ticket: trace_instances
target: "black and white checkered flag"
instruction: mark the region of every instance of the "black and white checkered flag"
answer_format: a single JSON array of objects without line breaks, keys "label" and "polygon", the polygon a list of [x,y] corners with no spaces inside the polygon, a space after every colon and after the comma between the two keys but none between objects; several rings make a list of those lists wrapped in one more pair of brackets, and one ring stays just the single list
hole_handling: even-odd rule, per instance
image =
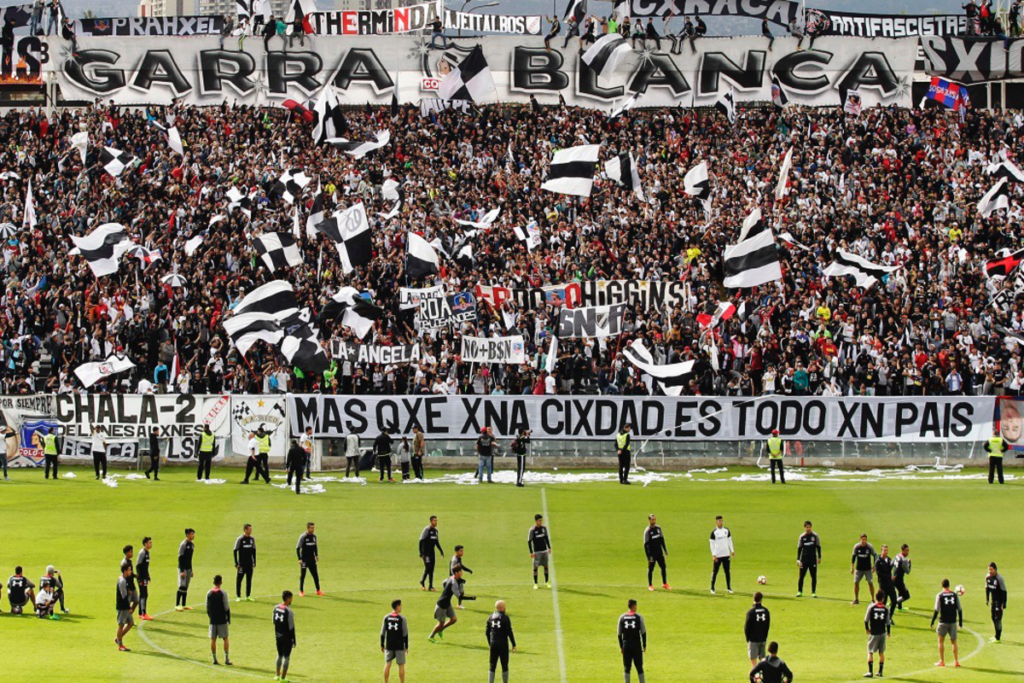
[{"label": "black and white checkered flag", "polygon": [[286,171],[279,179],[273,188],[272,193],[282,196],[287,203],[294,204],[296,200],[302,193],[305,187],[310,184],[312,179],[299,169],[291,169]]},{"label": "black and white checkered flag", "polygon": [[111,147],[104,147],[101,152],[100,159],[105,170],[112,176],[117,177],[137,158],[132,155],[115,149]]},{"label": "black and white checkered flag", "polygon": [[337,212],[329,219],[317,224],[316,230],[324,234],[336,244],[344,273],[351,273],[355,267],[368,264],[372,259],[372,236],[364,205],[359,203],[345,210]]},{"label": "black and white checkered flag", "polygon": [[309,372],[321,373],[329,368],[330,363],[324,350],[321,346],[316,332],[308,325],[302,325],[286,335],[281,345],[281,351],[291,364]]},{"label": "black and white checkered flag", "polygon": [[480,45],[477,45],[470,54],[441,81],[438,87],[438,97],[443,100],[466,100],[474,102],[479,102],[495,98],[496,90],[492,75]]},{"label": "black and white checkered flag", "polygon": [[238,188],[232,187],[227,191],[226,195],[229,201],[228,210],[238,208],[245,216],[251,220],[252,208],[252,199],[255,193],[245,195]]},{"label": "black and white checkered flag", "polygon": [[254,247],[271,272],[281,269],[295,267],[302,265],[302,255],[294,236],[288,233],[266,233],[254,237]]}]

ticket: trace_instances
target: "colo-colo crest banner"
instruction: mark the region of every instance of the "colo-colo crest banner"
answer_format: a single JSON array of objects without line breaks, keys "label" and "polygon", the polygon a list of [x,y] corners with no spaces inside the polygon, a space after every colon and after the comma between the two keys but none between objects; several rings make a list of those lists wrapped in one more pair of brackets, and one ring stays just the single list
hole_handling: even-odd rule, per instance
[{"label": "colo-colo crest banner", "polygon": [[339,438],[349,434],[372,438],[387,428],[392,436],[412,435],[412,427],[419,427],[429,439],[476,439],[484,427],[491,427],[499,438],[512,436],[527,428],[535,439],[605,440],[609,442],[624,424],[632,424],[635,439],[670,440],[762,441],[777,428],[784,439],[811,441],[879,440],[908,442],[983,441],[991,435],[994,404],[993,397],[879,398],[856,397],[743,399],[691,397],[671,398],[655,397],[553,396],[489,397],[461,396],[391,397],[314,395],[288,395],[292,434],[297,436],[310,426],[318,437]]},{"label": "colo-colo crest banner", "polygon": [[[917,39],[830,38],[828,50],[796,50],[796,38],[777,38],[772,51],[765,37],[707,38],[697,41],[697,50],[674,56],[663,52],[629,54],[614,73],[600,80],[574,48],[546,50],[540,37],[492,36],[480,42],[496,85],[496,102],[528,104],[533,95],[542,103],[555,103],[561,94],[569,105],[609,109],[631,93],[641,93],[640,106],[711,106],[725,91],[733,90],[737,101],[770,101],[773,73],[793,104],[813,106],[840,106],[840,91],[861,92],[865,106],[886,105],[910,106]],[[401,103],[418,103],[421,98],[435,97],[441,78],[472,51],[475,42],[453,45],[443,50],[428,50],[426,38],[414,36],[318,36],[315,50],[264,50],[262,41],[247,41],[243,50],[221,49],[216,36],[199,36],[186,40],[170,37],[79,38],[75,58],[66,55],[43,64],[45,70],[54,70],[63,95],[70,100],[92,101],[97,98],[120,104],[168,104],[173,100],[196,105],[217,105],[227,100],[248,105],[281,104],[285,99],[308,100],[330,83],[343,104],[389,104],[394,93]]]},{"label": "colo-colo crest banner", "polygon": [[70,438],[89,438],[92,426],[103,426],[107,437],[113,439],[146,438],[155,427],[160,438],[180,437],[198,434],[207,423],[217,436],[228,436],[232,427],[228,419],[230,396],[202,395],[69,394],[56,394],[53,401],[54,415],[61,428],[63,435]]}]

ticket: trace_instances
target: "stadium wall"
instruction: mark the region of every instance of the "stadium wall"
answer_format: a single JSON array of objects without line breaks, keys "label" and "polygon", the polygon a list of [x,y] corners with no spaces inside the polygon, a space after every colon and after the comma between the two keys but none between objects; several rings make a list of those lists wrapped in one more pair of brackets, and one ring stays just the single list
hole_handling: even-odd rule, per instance
[{"label": "stadium wall", "polygon": [[474,440],[487,425],[505,445],[522,429],[532,431],[531,455],[539,466],[609,467],[614,465],[614,435],[625,421],[634,425],[634,449],[643,465],[679,469],[755,462],[765,439],[777,427],[789,445],[790,461],[842,467],[865,467],[952,462],[985,462],[983,443],[997,429],[1012,447],[1006,464],[1012,464],[1016,453],[1024,454],[1023,401],[1002,397],[761,397],[740,399],[719,397],[481,396],[161,395],[59,394],[0,398],[3,420],[20,432],[20,465],[32,466],[43,460],[36,433],[54,426],[63,437],[65,458],[88,458],[87,444],[94,426],[102,426],[112,460],[132,463],[149,448],[149,434],[156,428],[164,456],[172,463],[193,461],[198,434],[207,423],[218,437],[218,459],[227,464],[242,464],[249,435],[261,425],[272,437],[272,460],[282,462],[290,438],[312,426],[319,454],[326,468],[343,463],[343,439],[349,432],[359,435],[364,448],[386,427],[394,437],[411,436],[414,425],[426,433],[431,466],[462,467],[475,465]]}]

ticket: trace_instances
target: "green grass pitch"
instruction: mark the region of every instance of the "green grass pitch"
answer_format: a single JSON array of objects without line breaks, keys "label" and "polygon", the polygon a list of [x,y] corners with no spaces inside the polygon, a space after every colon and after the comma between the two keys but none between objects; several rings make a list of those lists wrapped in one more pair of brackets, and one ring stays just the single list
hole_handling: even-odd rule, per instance
[{"label": "green grass pitch", "polygon": [[[851,607],[850,549],[864,531],[875,546],[911,544],[910,609],[898,614],[887,654],[886,678],[909,681],[1019,681],[1024,671],[1024,547],[1021,479],[996,488],[978,480],[803,481],[781,486],[729,479],[740,471],[626,487],[607,483],[510,486],[326,484],[326,494],[301,496],[262,484],[241,487],[239,470],[216,469],[227,485],[201,486],[190,469],[166,469],[161,483],[122,480],[116,489],[101,485],[86,468],[72,468],[78,478],[45,483],[41,471],[12,470],[12,482],[0,482],[3,578],[19,563],[35,583],[49,562],[65,575],[70,615],[58,622],[10,616],[5,591],[1,621],[5,680],[228,681],[273,677],[274,649],[270,610],[283,589],[299,590],[295,544],[308,519],[317,523],[325,597],[295,598],[298,643],[289,678],[296,681],[381,681],[380,624],[393,598],[402,598],[411,630],[407,681],[484,680],[488,666],[483,624],[496,599],[507,599],[520,648],[512,657],[512,681],[622,681],[614,628],[628,598],[637,598],[649,630],[647,681],[742,681],[749,670],[741,626],[759,575],[766,575],[765,599],[782,655],[801,681],[854,681],[865,672],[864,604]],[[466,545],[467,593],[477,596],[438,645],[427,642],[436,595],[420,592],[417,539],[430,514],[438,514],[441,543],[449,557],[455,543]],[[252,522],[259,547],[253,603],[232,604],[232,670],[210,667],[203,600],[215,573],[223,574],[233,600],[232,545],[244,522]],[[132,653],[119,653],[114,644],[114,596],[122,545],[132,542],[138,550],[143,534],[154,537],[150,613],[158,616],[125,638]],[[944,577],[964,586],[965,629],[959,638],[964,669],[935,671],[936,643],[928,624],[936,591]],[[735,538],[734,595],[709,595],[709,535],[716,514],[723,514]],[[825,548],[817,600],[796,598],[795,545],[805,519],[812,519]],[[555,590],[533,590],[526,538],[534,514],[546,508],[554,546]],[[666,532],[671,592],[648,593],[641,539],[647,515],[653,512]],[[989,561],[997,561],[1010,589],[1003,644],[988,644],[991,628],[982,582]],[[174,613],[176,551],[186,525],[196,528],[196,575],[188,598],[195,611]]]}]

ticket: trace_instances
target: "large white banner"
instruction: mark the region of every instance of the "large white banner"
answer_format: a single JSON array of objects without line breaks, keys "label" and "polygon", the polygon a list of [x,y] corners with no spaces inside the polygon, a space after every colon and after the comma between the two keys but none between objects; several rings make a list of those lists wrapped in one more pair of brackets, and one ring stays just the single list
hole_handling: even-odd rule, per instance
[{"label": "large white banner", "polygon": [[525,349],[524,338],[520,335],[513,336],[485,338],[465,336],[461,337],[461,362],[484,363],[520,364],[525,363]]},{"label": "large white banner", "polygon": [[286,402],[283,395],[263,395],[259,396],[247,395],[231,395],[231,450],[237,455],[248,454],[248,442],[251,434],[262,426],[271,439],[270,457],[284,457],[288,449],[289,429],[287,425]]},{"label": "large white banner", "polygon": [[527,103],[533,94],[543,103],[555,103],[561,94],[568,104],[609,109],[633,93],[641,93],[638,106],[710,106],[726,91],[733,89],[737,101],[770,101],[773,73],[794,105],[839,106],[841,91],[856,90],[863,94],[864,106],[887,105],[909,106],[918,39],[829,37],[827,49],[798,51],[795,38],[778,37],[770,51],[768,40],[762,37],[704,38],[696,42],[696,53],[686,48],[680,56],[661,51],[630,53],[606,82],[581,60],[576,43],[561,51],[558,42],[548,51],[539,36],[490,36],[480,41],[466,40],[442,50],[429,50],[427,36],[316,36],[316,47],[285,50],[282,40],[272,39],[268,53],[260,40],[247,40],[243,50],[220,49],[217,36],[159,37],[80,37],[74,59],[55,38],[48,61],[31,50],[46,50],[38,44],[28,47],[28,59],[53,72],[66,99],[90,101],[99,98],[122,104],[170,103],[173,98],[188,104],[218,105],[226,100],[243,104],[279,104],[286,99],[307,100],[331,83],[343,104],[390,103],[394,92],[401,103],[415,103],[436,96],[440,80],[480,43],[492,73],[500,103]]},{"label": "large white banner", "polygon": [[557,337],[562,339],[571,338],[604,338],[619,335],[623,329],[626,304],[612,304],[614,305],[576,308],[577,309],[562,308],[559,313]]},{"label": "large white banner", "polygon": [[378,397],[370,396],[301,395],[288,397],[292,434],[298,434],[311,425],[318,436],[337,438],[350,433],[373,438],[386,427],[393,436],[412,435],[412,428],[417,425],[429,439],[476,439],[484,427],[491,427],[499,438],[512,436],[527,428],[535,439],[611,440],[624,423],[632,424],[635,439],[674,441],[708,441],[764,440],[777,428],[784,439],[808,441],[888,441],[907,442],[983,441],[991,435],[995,401],[994,397],[878,398],[794,398],[774,397],[749,399],[684,397],[519,396],[515,397],[439,396]]},{"label": "large white banner", "polygon": [[[108,462],[134,462],[138,460],[139,452],[139,442],[135,440],[106,440],[106,454]],[[92,439],[77,439],[65,438],[62,443],[61,458],[92,460]]]},{"label": "large white banner", "polygon": [[108,437],[112,439],[146,438],[154,427],[158,429],[160,438],[180,437],[198,434],[207,423],[217,436],[229,436],[231,426],[228,419],[230,396],[199,395],[78,394],[58,394],[53,397],[54,416],[66,438],[89,438],[92,426],[103,426]]}]

